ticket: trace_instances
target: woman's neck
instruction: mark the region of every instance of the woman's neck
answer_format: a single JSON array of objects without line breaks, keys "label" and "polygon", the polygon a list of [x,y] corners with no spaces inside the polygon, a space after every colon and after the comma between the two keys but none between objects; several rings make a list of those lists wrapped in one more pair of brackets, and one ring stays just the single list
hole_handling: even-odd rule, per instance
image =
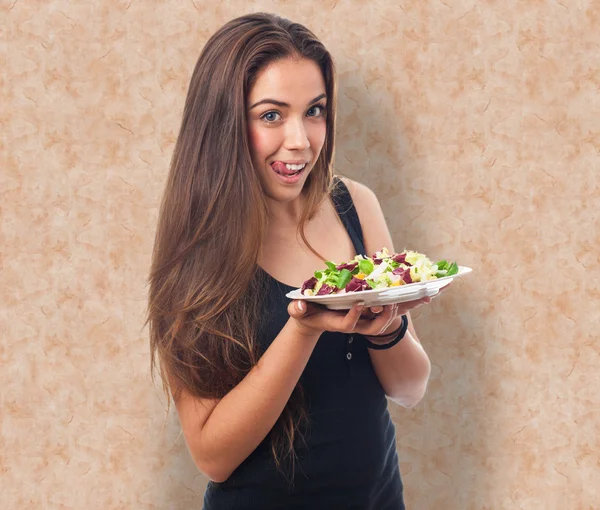
[{"label": "woman's neck", "polygon": [[296,228],[300,222],[304,205],[304,200],[301,194],[300,196],[293,200],[288,202],[279,202],[271,199],[267,199],[268,216],[269,224],[269,229],[274,228],[278,230],[292,227]]}]

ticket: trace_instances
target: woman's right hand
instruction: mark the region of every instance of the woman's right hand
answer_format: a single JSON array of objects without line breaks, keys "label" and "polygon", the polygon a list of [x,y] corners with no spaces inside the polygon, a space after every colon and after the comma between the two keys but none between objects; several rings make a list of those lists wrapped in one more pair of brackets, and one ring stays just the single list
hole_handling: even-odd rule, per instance
[{"label": "woman's right hand", "polygon": [[295,327],[300,335],[310,337],[319,336],[325,331],[348,333],[359,333],[367,335],[377,335],[384,330],[393,318],[394,305],[385,306],[382,311],[371,318],[360,318],[365,306],[361,303],[354,304],[351,309],[342,311],[330,310],[323,306],[301,300],[293,300],[288,307],[288,312]]}]

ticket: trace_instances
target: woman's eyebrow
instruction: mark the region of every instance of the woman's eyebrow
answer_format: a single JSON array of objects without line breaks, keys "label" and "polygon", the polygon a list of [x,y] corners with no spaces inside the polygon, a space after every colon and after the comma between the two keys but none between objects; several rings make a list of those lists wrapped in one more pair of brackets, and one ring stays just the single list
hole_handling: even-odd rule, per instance
[{"label": "woman's eyebrow", "polygon": [[[291,106],[287,103],[283,102],[272,99],[266,98],[268,99],[263,99],[259,101],[254,104],[249,108],[250,110],[262,104],[267,104],[265,103],[276,105],[276,106],[289,108]],[[314,103],[328,96],[326,94],[322,94],[307,103],[310,104]]]}]

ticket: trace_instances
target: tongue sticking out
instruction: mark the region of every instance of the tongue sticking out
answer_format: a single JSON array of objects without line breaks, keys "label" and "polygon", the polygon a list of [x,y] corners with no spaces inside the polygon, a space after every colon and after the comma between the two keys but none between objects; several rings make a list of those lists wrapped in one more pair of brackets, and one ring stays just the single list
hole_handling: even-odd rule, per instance
[{"label": "tongue sticking out", "polygon": [[278,173],[284,175],[293,175],[297,173],[298,171],[288,169],[284,163],[280,161],[277,161],[271,164],[272,168]]}]

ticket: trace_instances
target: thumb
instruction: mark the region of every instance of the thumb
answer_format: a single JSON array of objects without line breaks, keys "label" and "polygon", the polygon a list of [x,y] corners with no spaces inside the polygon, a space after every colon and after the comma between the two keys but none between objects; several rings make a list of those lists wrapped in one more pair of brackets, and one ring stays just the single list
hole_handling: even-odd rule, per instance
[{"label": "thumb", "polygon": [[306,303],[302,300],[293,300],[288,306],[288,312],[291,317],[296,318],[301,318],[306,312],[307,308]]}]

